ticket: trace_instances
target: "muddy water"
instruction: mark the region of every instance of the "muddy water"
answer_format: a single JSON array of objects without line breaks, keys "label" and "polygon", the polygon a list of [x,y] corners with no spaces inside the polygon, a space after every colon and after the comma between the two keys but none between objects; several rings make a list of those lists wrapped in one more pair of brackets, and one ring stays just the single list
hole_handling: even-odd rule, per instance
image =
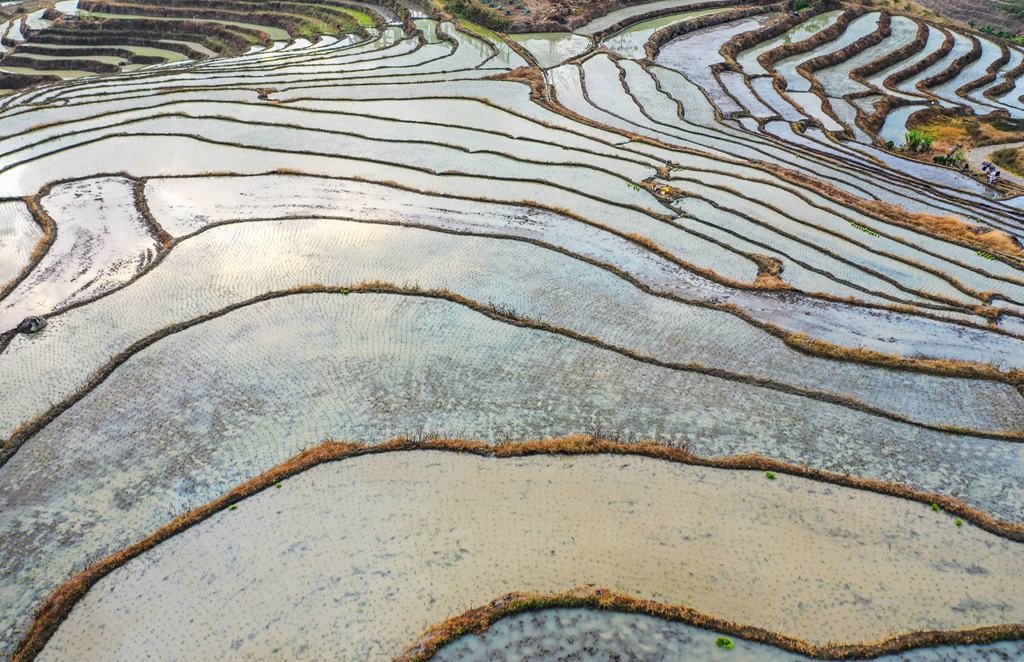
[{"label": "muddy water", "polygon": [[[916,503],[790,477],[766,480],[763,473],[702,469],[646,459],[604,456],[502,460],[433,452],[373,456],[322,465],[256,495],[169,540],[102,579],[77,606],[43,651],[42,660],[78,657],[121,659],[163,654],[189,658],[295,656],[372,660],[391,658],[428,626],[510,590],[552,591],[590,582],[644,598],[690,606],[737,622],[754,624],[821,643],[869,641],[909,630],[962,628],[1016,621],[1024,617],[1024,609],[1014,598],[1024,592],[1024,559],[1020,547]],[[243,591],[247,609],[234,609]]]}]

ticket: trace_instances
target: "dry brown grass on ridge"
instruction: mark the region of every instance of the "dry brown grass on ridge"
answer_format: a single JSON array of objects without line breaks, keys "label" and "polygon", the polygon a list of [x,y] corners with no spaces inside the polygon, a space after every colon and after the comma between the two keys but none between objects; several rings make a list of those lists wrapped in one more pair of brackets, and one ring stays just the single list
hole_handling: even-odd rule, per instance
[{"label": "dry brown grass on ridge", "polygon": [[[797,332],[788,335],[784,340],[785,344],[809,353],[845,361],[866,363],[903,370],[921,370],[935,374],[954,375],[958,377],[972,379],[991,379],[993,367],[987,364],[941,359],[909,358],[861,348],[854,348],[838,345]],[[1024,371],[1014,370],[1002,374],[1007,383],[1020,385],[1024,383]],[[1024,425],[1020,430],[1024,433]]]},{"label": "dry brown grass on ridge", "polygon": [[772,164],[759,163],[760,167],[800,187],[814,191],[844,206],[858,210],[892,224],[908,228],[936,238],[956,243],[973,249],[1000,255],[1011,260],[1019,268],[1024,268],[1024,248],[1011,236],[1003,231],[985,226],[973,225],[953,216],[941,216],[917,212],[910,212],[895,204],[859,198],[819,179]]},{"label": "dry brown grass on ridge", "polygon": [[36,197],[26,197],[25,201],[32,217],[42,228],[43,234],[40,240],[29,257],[29,264],[34,264],[48,248],[55,238],[56,228],[55,224],[48,214],[45,212]]},{"label": "dry brown grass on ridge", "polygon": [[542,72],[535,67],[521,67],[505,72],[485,77],[483,80],[512,81],[527,84],[531,90],[531,97],[538,99],[543,99],[545,95],[546,86]]},{"label": "dry brown grass on ridge", "polygon": [[997,151],[990,156],[992,162],[1001,167],[1019,176],[1024,177],[1024,148],[1005,148]]},{"label": "dry brown grass on ridge", "polygon": [[960,115],[934,110],[925,110],[913,115],[908,125],[908,130],[918,130],[934,136],[933,153],[945,154],[958,145],[965,149],[996,144],[1024,141],[1024,122],[998,117],[980,117],[973,115]]},{"label": "dry brown grass on ridge", "polygon": [[[576,455],[613,454],[648,457],[673,462],[720,469],[772,471],[928,504],[937,504],[949,513],[958,516],[991,533],[1015,542],[1024,542],[1024,525],[1001,520],[956,498],[929,493],[904,485],[795,465],[753,454],[716,457],[695,456],[687,447],[670,446],[654,441],[630,443],[587,435],[572,435],[558,438],[491,444],[484,441],[427,436],[420,440],[399,437],[373,446],[358,442],[327,442],[303,452],[208,503],[178,517],[141,540],[93,564],[58,587],[36,612],[34,622],[12,658],[16,662],[27,662],[35,658],[78,601],[102,578],[153,547],[239,501],[319,464],[372,454],[429,450],[466,453],[487,457],[504,458],[538,455]],[[1010,625],[987,629],[950,632],[919,632],[878,643],[851,647],[835,647],[844,657],[869,657],[913,647],[1024,637],[1024,626]],[[738,634],[759,632],[776,637],[781,642],[798,640],[752,628],[736,626],[737,630],[728,629],[732,624],[721,622],[713,628]],[[691,613],[702,619],[710,618],[681,606],[666,606],[650,602],[652,613]]]},{"label": "dry brown grass on ridge", "polygon": [[988,643],[1003,640],[1024,638],[1024,625],[1011,624],[956,631],[925,631],[908,633],[870,643],[847,645],[834,644],[816,645],[801,639],[755,627],[741,625],[680,605],[671,605],[614,592],[609,589],[587,585],[552,594],[512,592],[500,596],[486,605],[464,612],[430,628],[393,662],[424,662],[430,659],[443,647],[466,635],[484,632],[499,620],[519,613],[558,608],[585,608],[646,615],[726,634],[787,650],[813,658],[832,659],[867,659],[917,648],[945,645]]},{"label": "dry brown grass on ridge", "polygon": [[765,255],[758,253],[746,253],[747,257],[754,261],[758,268],[758,273],[753,285],[763,289],[769,289],[773,290],[786,289],[793,289],[791,285],[783,280],[781,276],[784,270],[784,264],[782,260],[776,257]]}]

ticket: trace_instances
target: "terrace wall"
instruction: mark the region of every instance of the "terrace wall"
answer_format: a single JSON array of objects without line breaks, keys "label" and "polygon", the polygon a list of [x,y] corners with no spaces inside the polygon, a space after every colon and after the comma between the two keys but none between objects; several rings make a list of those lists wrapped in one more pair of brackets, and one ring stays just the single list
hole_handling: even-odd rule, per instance
[{"label": "terrace wall", "polygon": [[1015,17],[1009,13],[1000,10],[997,3],[983,0],[919,0],[921,4],[945,16],[973,24],[975,28],[980,30],[989,26],[1012,33],[1019,33],[1024,32],[1024,15]]}]

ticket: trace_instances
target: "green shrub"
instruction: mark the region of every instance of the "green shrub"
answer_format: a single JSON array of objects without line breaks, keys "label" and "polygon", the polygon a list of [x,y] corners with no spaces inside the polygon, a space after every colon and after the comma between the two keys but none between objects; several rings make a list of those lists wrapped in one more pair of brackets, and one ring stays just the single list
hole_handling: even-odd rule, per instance
[{"label": "green shrub", "polygon": [[810,3],[809,0],[793,0],[791,7],[792,7],[792,11],[798,12],[806,9],[810,7]]},{"label": "green shrub", "polygon": [[912,151],[918,153],[923,153],[931,150],[935,137],[918,130],[910,130],[905,135],[905,145]]},{"label": "green shrub", "polygon": [[955,523],[956,526],[958,527],[962,527],[964,522],[963,521],[961,518],[956,518]]},{"label": "green shrub", "polygon": [[771,471],[766,471],[765,475],[768,480],[774,480],[776,479],[776,475],[775,473]]},{"label": "green shrub", "polygon": [[935,512],[937,512],[940,510],[940,506],[936,503],[932,503],[931,506],[931,510]]},{"label": "green shrub", "polygon": [[734,644],[731,639],[723,636],[717,638],[716,642],[716,646],[721,649],[732,650],[734,646]]}]

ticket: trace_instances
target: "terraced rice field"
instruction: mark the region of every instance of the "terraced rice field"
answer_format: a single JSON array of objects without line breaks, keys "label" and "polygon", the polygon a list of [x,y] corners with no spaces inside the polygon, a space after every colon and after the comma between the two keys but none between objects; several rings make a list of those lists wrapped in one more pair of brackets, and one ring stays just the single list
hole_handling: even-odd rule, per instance
[{"label": "terraced rice field", "polygon": [[788,5],[670,0],[618,7],[571,32],[500,33],[430,6],[401,2],[162,3],[79,0],[15,13],[2,30],[0,157],[0,655],[5,659],[789,660],[834,657],[926,661],[1018,659],[1024,655],[1024,201],[1017,189],[885,148],[922,108],[1014,120],[1024,109],[1024,50],[968,30],[856,5],[816,4],[794,15]]}]

